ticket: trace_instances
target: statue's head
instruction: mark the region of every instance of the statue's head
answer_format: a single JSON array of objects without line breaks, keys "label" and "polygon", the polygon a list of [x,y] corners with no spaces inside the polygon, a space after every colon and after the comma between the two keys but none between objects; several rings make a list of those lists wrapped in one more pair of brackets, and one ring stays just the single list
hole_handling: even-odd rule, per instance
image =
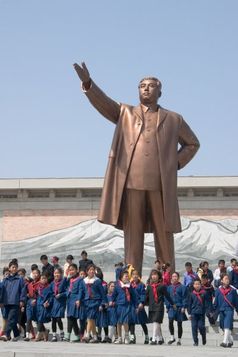
[{"label": "statue's head", "polygon": [[147,105],[152,104],[156,104],[158,100],[161,95],[162,84],[161,84],[160,80],[154,77],[144,77],[139,83],[139,87],[138,85],[139,90],[139,94],[140,102],[143,104]]}]

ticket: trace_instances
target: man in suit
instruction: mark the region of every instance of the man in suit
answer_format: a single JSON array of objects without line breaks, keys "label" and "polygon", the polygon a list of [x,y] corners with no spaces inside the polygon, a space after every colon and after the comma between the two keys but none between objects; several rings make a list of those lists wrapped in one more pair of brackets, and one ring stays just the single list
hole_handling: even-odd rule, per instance
[{"label": "man in suit", "polygon": [[125,245],[125,262],[132,264],[140,273],[142,269],[144,242],[144,233],[153,231],[156,254],[156,258],[160,257],[163,262],[170,262],[174,271],[175,266],[173,233],[181,231],[181,227],[177,197],[177,170],[182,168],[193,158],[199,147],[199,141],[181,115],[167,110],[156,104],[161,95],[162,84],[157,78],[149,77],[142,79],[139,84],[139,92],[140,104],[136,106],[118,103],[110,98],[98,88],[91,78],[85,63],[73,65],[82,83],[82,88],[92,105],[105,117],[116,125],[115,131],[109,156],[109,160],[106,172],[98,220],[103,223],[110,224],[124,231]]}]

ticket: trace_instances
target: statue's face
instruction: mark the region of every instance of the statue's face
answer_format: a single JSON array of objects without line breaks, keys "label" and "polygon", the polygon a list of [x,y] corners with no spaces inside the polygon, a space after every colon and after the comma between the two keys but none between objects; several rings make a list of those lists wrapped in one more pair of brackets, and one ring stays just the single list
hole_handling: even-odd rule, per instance
[{"label": "statue's face", "polygon": [[149,80],[145,80],[139,84],[139,95],[140,101],[141,103],[146,105],[151,104],[156,104],[160,95],[161,94],[160,89],[157,83],[157,81],[148,79]]}]

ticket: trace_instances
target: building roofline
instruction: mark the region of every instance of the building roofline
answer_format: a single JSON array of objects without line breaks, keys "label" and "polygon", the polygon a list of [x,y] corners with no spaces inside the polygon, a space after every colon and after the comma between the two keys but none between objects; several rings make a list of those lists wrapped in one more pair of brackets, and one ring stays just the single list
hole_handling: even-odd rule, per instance
[{"label": "building roofline", "polygon": [[[79,177],[77,178],[20,178],[0,179],[0,190],[8,190],[35,189],[101,189],[103,186],[104,177]],[[178,188],[208,188],[231,187],[238,187],[238,176],[178,176]]]}]

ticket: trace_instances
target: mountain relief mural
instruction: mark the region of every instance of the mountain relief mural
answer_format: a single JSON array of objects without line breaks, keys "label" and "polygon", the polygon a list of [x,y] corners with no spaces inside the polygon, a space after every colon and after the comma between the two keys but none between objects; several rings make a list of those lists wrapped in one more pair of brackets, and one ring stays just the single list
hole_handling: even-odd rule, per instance
[{"label": "mountain relief mural", "polygon": [[[43,254],[50,256],[56,255],[60,257],[62,265],[67,254],[73,254],[77,263],[81,251],[85,249],[93,260],[106,271],[112,271],[116,262],[123,260],[124,251],[123,232],[111,226],[104,225],[93,219],[85,221],[70,227],[27,239],[13,242],[1,242],[1,267],[7,264],[11,258],[18,258],[21,267],[29,268],[32,263],[39,263],[39,257]],[[185,261],[192,261],[196,268],[201,260],[209,260],[211,267],[216,267],[218,259],[224,259],[227,261],[232,257],[238,256],[238,219],[222,219],[217,220],[197,219],[182,217],[182,232],[175,235],[176,264],[177,270],[183,271]],[[152,268],[155,258],[153,237],[152,233],[145,236],[144,255],[144,268]]]}]

